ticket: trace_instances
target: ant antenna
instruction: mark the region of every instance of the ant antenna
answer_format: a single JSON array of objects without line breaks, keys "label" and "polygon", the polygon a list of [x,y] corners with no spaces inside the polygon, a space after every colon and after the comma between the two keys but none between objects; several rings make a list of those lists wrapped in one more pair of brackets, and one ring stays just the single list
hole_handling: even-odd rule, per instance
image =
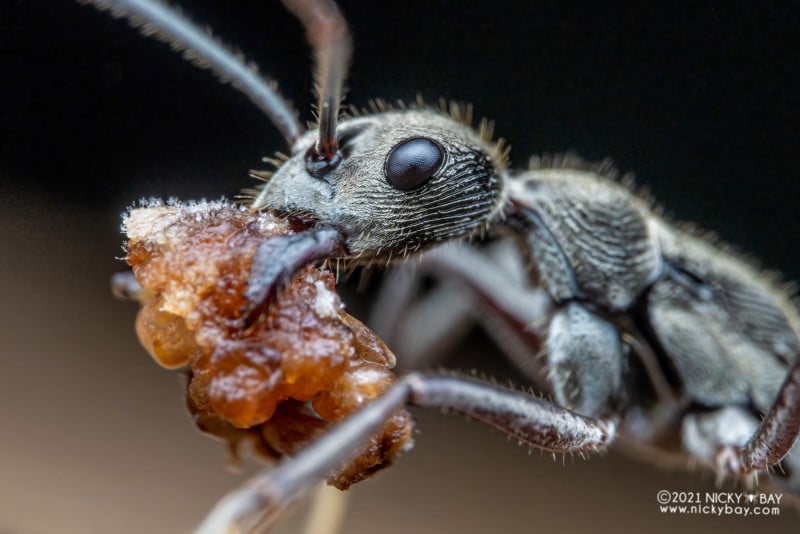
[{"label": "ant antenna", "polygon": [[[125,18],[144,34],[160,40],[183,52],[184,57],[199,67],[209,69],[224,82],[228,82],[243,93],[260,109],[264,112],[283,135],[290,147],[294,145],[303,130],[291,105],[277,91],[272,83],[258,74],[254,65],[247,65],[241,56],[232,52],[177,11],[156,0],[82,0],[83,3],[90,3],[102,11],[108,10],[115,18]],[[314,44],[320,58],[325,56]],[[340,70],[346,62],[346,57],[341,63]],[[342,52],[333,48],[333,54]],[[318,59],[319,64],[324,64],[323,59]],[[304,20],[307,30],[311,29]]]},{"label": "ant antenna", "polygon": [[315,85],[318,98],[319,130],[319,138],[314,148],[309,154],[309,164],[318,170],[335,166],[340,158],[338,140],[336,134],[336,126],[346,73],[351,53],[352,44],[347,24],[336,4],[330,0],[283,0],[285,6],[300,20],[306,31],[308,41],[313,50],[316,66]]}]

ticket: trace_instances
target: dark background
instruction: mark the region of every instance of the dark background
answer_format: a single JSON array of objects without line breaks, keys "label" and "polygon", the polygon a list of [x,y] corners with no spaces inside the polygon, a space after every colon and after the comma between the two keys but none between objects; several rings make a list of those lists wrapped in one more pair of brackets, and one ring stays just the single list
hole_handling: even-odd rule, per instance
[{"label": "dark background", "polygon": [[[183,411],[178,377],[151,364],[132,333],[135,307],[110,300],[107,277],[120,268],[119,212],[140,197],[218,198],[250,185],[246,170],[260,166],[260,157],[285,148],[280,136],[243,96],[178,58],[166,45],[143,38],[122,22],[68,1],[16,1],[4,3],[0,25],[0,403],[0,532],[173,531],[187,529],[237,478],[226,474],[220,446],[194,433]],[[800,279],[798,256],[800,183],[800,8],[796,2],[577,3],[546,0],[526,2],[403,1],[342,2],[356,41],[347,102],[362,106],[372,97],[412,100],[418,91],[430,101],[442,96],[474,103],[477,114],[496,119],[496,131],[511,142],[513,164],[524,167],[530,154],[573,150],[591,161],[611,156],[621,171],[633,171],[677,219],[697,222],[793,279]],[[657,513],[655,491],[711,488],[709,475],[669,474],[615,455],[563,467],[505,444],[500,435],[452,417],[420,413],[419,447],[391,470],[357,488],[347,530],[465,532],[549,530],[574,531],[607,524],[622,532],[725,529],[744,532],[767,525],[764,519],[681,518]],[[235,44],[274,78],[306,119],[310,119],[310,55],[299,26],[275,1],[183,2],[193,20],[209,24],[225,42]],[[769,527],[789,532],[799,516],[788,508]],[[478,341],[489,371],[501,373],[494,350]],[[447,361],[458,368],[459,354]]]}]

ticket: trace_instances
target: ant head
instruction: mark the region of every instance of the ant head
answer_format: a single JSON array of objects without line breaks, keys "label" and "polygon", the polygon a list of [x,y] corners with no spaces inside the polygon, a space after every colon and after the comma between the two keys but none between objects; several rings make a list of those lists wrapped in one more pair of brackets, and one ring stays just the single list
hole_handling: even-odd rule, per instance
[{"label": "ant head", "polygon": [[283,134],[291,148],[291,157],[280,167],[252,204],[253,209],[277,210],[312,221],[319,227],[335,229],[343,241],[344,255],[372,260],[387,260],[413,252],[442,241],[473,236],[498,218],[504,206],[503,172],[505,155],[498,144],[491,144],[488,122],[477,132],[468,126],[469,108],[451,107],[451,116],[422,107],[390,111],[378,105],[374,114],[346,119],[339,124],[339,107],[351,51],[351,41],[346,22],[333,0],[282,0],[286,6],[302,23],[315,56],[319,127],[304,134],[295,112],[268,81],[203,31],[175,12],[153,1],[119,2],[108,0],[88,0],[101,9],[110,9],[115,16],[126,16],[134,25],[145,25],[146,33],[169,43],[203,68],[208,68],[246,94],[270,119]]},{"label": "ant head", "polygon": [[499,216],[504,202],[503,171],[505,155],[499,144],[490,142],[490,128],[485,121],[479,133],[456,119],[429,108],[390,111],[346,119],[339,124],[337,150],[330,158],[321,157],[318,149],[319,131],[309,131],[295,143],[291,156],[270,179],[253,204],[253,209],[272,209],[313,220],[316,224],[336,229],[343,237],[350,256],[370,260],[386,260],[408,254],[445,240],[469,237],[483,230]]},{"label": "ant head", "polygon": [[441,241],[472,236],[496,219],[503,205],[502,167],[505,153],[490,142],[491,133],[484,122],[481,135],[457,119],[471,112],[453,105],[453,118],[426,108],[390,111],[378,104],[375,114],[346,119],[339,124],[339,106],[351,50],[351,42],[346,22],[334,3],[329,0],[283,0],[303,24],[315,55],[319,127],[301,136],[287,135],[291,147],[291,156],[270,179],[251,207],[255,209],[270,209],[310,219],[319,226],[335,229],[343,239],[343,248],[347,256],[367,261],[386,260],[409,254]]}]

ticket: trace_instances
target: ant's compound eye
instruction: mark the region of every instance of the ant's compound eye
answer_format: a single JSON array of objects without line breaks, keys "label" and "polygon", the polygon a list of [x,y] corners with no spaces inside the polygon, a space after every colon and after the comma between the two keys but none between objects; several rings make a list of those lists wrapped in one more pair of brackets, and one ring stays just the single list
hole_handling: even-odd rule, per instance
[{"label": "ant's compound eye", "polygon": [[395,146],[388,155],[385,166],[385,173],[389,184],[400,190],[409,190],[419,187],[429,180],[441,167],[445,157],[444,150],[440,145],[427,138],[413,138],[404,141]]}]

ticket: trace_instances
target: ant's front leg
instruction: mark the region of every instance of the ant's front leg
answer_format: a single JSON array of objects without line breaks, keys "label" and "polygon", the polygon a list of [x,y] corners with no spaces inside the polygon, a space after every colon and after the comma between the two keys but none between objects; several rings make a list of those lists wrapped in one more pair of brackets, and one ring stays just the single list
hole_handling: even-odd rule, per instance
[{"label": "ant's front leg", "polygon": [[531,446],[556,453],[594,452],[605,449],[615,438],[616,421],[590,418],[524,393],[473,379],[431,374],[411,374],[399,380],[388,392],[348,419],[295,456],[286,460],[275,469],[253,479],[247,486],[230,494],[214,508],[199,529],[201,533],[224,532],[257,524],[261,525],[273,519],[299,495],[358,453],[364,443],[384,426],[387,419],[407,404],[429,408],[449,409],[494,427]]}]

